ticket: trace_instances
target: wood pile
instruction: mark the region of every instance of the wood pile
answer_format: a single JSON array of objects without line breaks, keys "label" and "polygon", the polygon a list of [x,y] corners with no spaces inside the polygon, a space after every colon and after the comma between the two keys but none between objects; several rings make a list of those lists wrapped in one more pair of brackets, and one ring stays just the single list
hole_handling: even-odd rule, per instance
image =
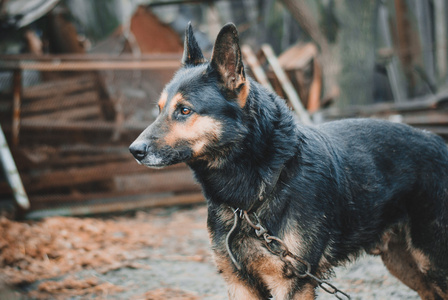
[{"label": "wood pile", "polygon": [[415,127],[431,131],[441,136],[448,141],[448,91],[443,91],[439,93],[431,96],[398,103],[381,103],[370,105],[351,106],[343,109],[339,109],[335,107],[323,110],[319,114],[319,118],[323,121],[327,121],[336,120],[344,118],[367,117],[385,119],[396,122],[406,123]]},{"label": "wood pile", "polygon": [[[120,107],[124,105],[132,106],[133,111],[142,110],[130,99],[116,99],[109,93],[101,72],[78,72],[73,75],[64,75],[22,88],[18,144],[9,143],[31,204],[31,215],[37,210],[67,208],[63,210],[56,210],[53,214],[75,214],[107,212],[117,210],[133,209],[137,206],[152,206],[203,201],[199,186],[195,183],[191,173],[185,165],[178,165],[159,171],[151,170],[137,164],[128,150],[129,145],[153,119],[147,118],[139,121],[135,116]],[[12,135],[11,116],[12,104],[11,95],[3,94],[0,98],[2,125],[8,138]],[[8,193],[8,187],[2,183],[0,190],[3,195]],[[82,204],[84,211],[78,208]]]}]

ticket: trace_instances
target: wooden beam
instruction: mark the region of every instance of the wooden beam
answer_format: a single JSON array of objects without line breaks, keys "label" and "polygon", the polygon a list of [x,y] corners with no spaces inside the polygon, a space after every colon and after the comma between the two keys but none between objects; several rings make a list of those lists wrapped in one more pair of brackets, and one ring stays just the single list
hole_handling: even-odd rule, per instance
[{"label": "wooden beam", "polygon": [[129,195],[120,197],[113,197],[106,199],[100,199],[95,203],[79,206],[62,207],[50,209],[34,210],[27,214],[25,218],[32,219],[38,219],[53,216],[64,216],[85,215],[126,211],[147,208],[162,207],[178,205],[187,205],[203,203],[205,202],[204,198],[201,193],[187,193],[189,194],[173,195],[141,195],[130,197]]},{"label": "wooden beam", "polygon": [[0,65],[0,70],[26,70],[49,71],[81,71],[104,70],[130,70],[135,69],[139,70],[158,69],[176,69],[180,67],[181,63],[180,61],[166,60],[158,60],[154,61],[75,61],[70,62],[60,61],[47,62],[43,61],[42,62],[34,61],[27,61],[11,62],[7,61]]},{"label": "wooden beam", "polygon": [[60,109],[65,109],[79,106],[83,106],[87,104],[92,104],[99,100],[98,92],[92,91],[83,92],[69,95],[57,96],[49,98],[37,99],[28,103],[24,103],[22,110],[23,113],[39,113],[43,111],[50,111]]},{"label": "wooden beam", "polygon": [[289,79],[286,74],[281,67],[270,45],[264,44],[261,49],[267,60],[269,64],[272,68],[282,87],[299,118],[302,123],[306,125],[311,125],[312,123],[308,113],[305,109],[298,95]]},{"label": "wooden beam", "polygon": [[99,164],[94,166],[75,168],[64,170],[53,171],[49,173],[39,174],[35,176],[26,175],[23,179],[26,189],[29,193],[41,190],[60,187],[73,186],[80,184],[104,180],[106,180],[122,174],[141,173],[147,172],[148,168],[135,164],[137,163],[131,161],[129,162],[123,162]]},{"label": "wooden beam", "polygon": [[[21,127],[24,129],[40,129],[38,130],[47,129],[53,130],[74,131],[92,131],[96,132],[111,131],[115,130],[116,126],[114,122],[100,121],[95,120],[91,121],[81,121],[71,122],[56,120],[50,122],[47,120],[28,120],[24,119],[26,120],[22,120]],[[122,130],[137,131],[141,131],[145,129],[149,124],[145,122],[133,123],[135,122],[125,122],[122,126]]]},{"label": "wooden beam", "polygon": [[32,99],[37,98],[50,98],[63,95],[69,94],[75,92],[81,91],[85,92],[85,91],[94,89],[96,82],[94,76],[91,74],[83,74],[83,76],[78,76],[74,78],[70,78],[61,80],[57,80],[41,83],[37,85],[32,86],[28,87],[23,90],[23,97],[25,102]]},{"label": "wooden beam", "polygon": [[268,79],[268,78],[251,47],[248,45],[243,45],[241,50],[245,58],[245,59],[253,73],[256,80],[263,86],[270,91],[274,91]]},{"label": "wooden beam", "polygon": [[20,120],[21,110],[22,76],[22,71],[16,69],[13,74],[13,111],[12,134],[12,146],[18,146],[19,142]]}]

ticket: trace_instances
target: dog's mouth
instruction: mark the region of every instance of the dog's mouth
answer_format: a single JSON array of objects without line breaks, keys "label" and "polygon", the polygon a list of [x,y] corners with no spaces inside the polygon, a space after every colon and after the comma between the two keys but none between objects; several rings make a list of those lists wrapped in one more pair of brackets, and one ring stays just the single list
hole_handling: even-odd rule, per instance
[{"label": "dog's mouth", "polygon": [[154,154],[150,153],[152,154],[148,154],[142,159],[141,160],[136,158],[135,160],[141,165],[148,166],[146,167],[158,169],[168,166],[169,164],[164,163],[163,158]]},{"label": "dog's mouth", "polygon": [[163,168],[172,165],[179,163],[186,162],[191,158],[191,149],[187,148],[181,149],[174,149],[170,147],[165,147],[157,151],[151,151],[150,147],[148,147],[148,151],[143,155],[138,156],[134,155],[136,161],[141,165],[148,166],[146,167],[157,169]]}]

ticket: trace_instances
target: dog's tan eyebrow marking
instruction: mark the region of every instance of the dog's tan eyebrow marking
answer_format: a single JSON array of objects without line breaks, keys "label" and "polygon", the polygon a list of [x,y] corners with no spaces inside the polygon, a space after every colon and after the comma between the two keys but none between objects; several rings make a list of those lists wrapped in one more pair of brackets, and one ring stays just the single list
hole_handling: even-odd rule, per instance
[{"label": "dog's tan eyebrow marking", "polygon": [[165,106],[167,101],[168,95],[166,91],[163,91],[159,99],[158,104],[158,105],[160,109],[161,112]]},{"label": "dog's tan eyebrow marking", "polygon": [[176,108],[179,102],[183,100],[184,98],[182,94],[180,93],[176,93],[172,98],[169,103],[170,111],[171,112],[173,112]]}]

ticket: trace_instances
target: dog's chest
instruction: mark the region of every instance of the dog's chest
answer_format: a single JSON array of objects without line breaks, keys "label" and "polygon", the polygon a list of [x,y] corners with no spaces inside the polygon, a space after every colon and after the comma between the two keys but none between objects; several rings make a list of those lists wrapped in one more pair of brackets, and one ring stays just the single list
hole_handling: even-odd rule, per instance
[{"label": "dog's chest", "polygon": [[[241,276],[265,282],[270,276],[279,277],[284,277],[284,264],[279,257],[270,252],[265,246],[265,242],[262,237],[257,237],[253,228],[248,225],[244,220],[238,220],[237,224],[230,236],[228,235],[235,223],[234,214],[232,210],[228,207],[224,207],[211,214],[209,212],[209,219],[208,223],[212,247],[214,254],[214,258],[220,273],[226,277],[233,276],[236,272]],[[231,256],[233,256],[236,263],[232,261]],[[210,220],[210,218],[215,218],[215,220]],[[239,271],[237,264],[241,268]]]}]

